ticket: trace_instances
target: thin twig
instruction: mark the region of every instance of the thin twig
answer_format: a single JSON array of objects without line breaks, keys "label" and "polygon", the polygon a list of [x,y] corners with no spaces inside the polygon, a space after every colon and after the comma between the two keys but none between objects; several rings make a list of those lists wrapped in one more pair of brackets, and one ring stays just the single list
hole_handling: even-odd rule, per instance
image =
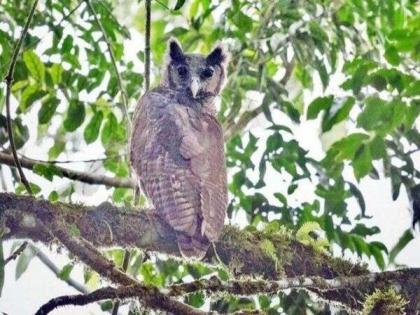
[{"label": "thin twig", "polygon": [[[404,282],[404,277],[409,277],[420,286],[420,269],[414,269],[391,271],[380,273],[374,273],[360,276],[344,277],[340,277],[333,279],[323,279],[319,277],[297,278],[282,279],[277,281],[261,280],[234,280],[224,283],[215,276],[209,279],[202,279],[187,283],[175,285],[163,290],[168,291],[168,295],[173,296],[182,296],[188,293],[203,291],[208,293],[221,292],[226,292],[233,295],[244,296],[253,296],[257,294],[269,293],[274,293],[283,290],[294,288],[299,288],[314,289],[318,291],[325,291],[354,288],[362,284],[370,283],[377,284],[382,282],[390,284],[395,283],[399,285]],[[97,301],[114,298],[122,299],[142,297],[141,289],[136,285],[115,288],[111,287],[102,288],[86,295],[76,295],[59,297],[51,300],[38,311],[37,315],[45,315],[50,311],[60,306],[69,305],[85,305]]]},{"label": "thin twig", "polygon": [[85,0],[86,3],[89,9],[102,33],[102,35],[106,43],[110,57],[114,70],[117,80],[123,102],[124,112],[125,117],[128,122],[129,126],[129,131],[131,131],[131,122],[129,118],[128,111],[128,98],[123,86],[121,75],[119,72],[113,50],[112,51],[112,46],[107,36],[104,28],[98,17],[96,12],[91,3],[90,0]]},{"label": "thin twig", "polygon": [[172,11],[169,7],[159,0],[155,0],[156,2],[164,8],[170,11]]},{"label": "thin twig", "polygon": [[112,155],[105,157],[92,159],[74,160],[48,160],[34,159],[21,154],[19,154],[20,158],[24,158],[33,161],[37,163],[58,164],[63,164],[84,163],[91,163],[105,161],[111,159],[120,158],[124,158],[126,154],[118,154]]},{"label": "thin twig", "polygon": [[150,86],[150,44],[151,22],[151,0],[145,0],[145,12],[146,16],[145,21],[145,89],[146,93],[149,90]]},{"label": "thin twig", "polygon": [[[109,177],[105,175],[98,175],[80,171],[73,170],[59,166],[54,166],[54,168],[60,176],[74,180],[90,184],[104,185],[110,187],[134,188],[138,187],[135,181],[129,178],[119,178]],[[36,165],[42,165],[47,167],[51,167],[53,165],[48,163],[36,162],[32,160],[25,158],[18,158],[19,161],[22,167],[28,169],[33,170]],[[5,165],[14,166],[13,156],[9,154],[0,151],[0,163]]]},{"label": "thin twig", "polygon": [[15,165],[17,169],[22,183],[25,187],[28,193],[32,195],[32,190],[28,181],[26,178],[21,166],[17,155],[16,148],[14,140],[12,124],[11,117],[10,106],[11,86],[12,86],[15,67],[20,50],[24,39],[27,33],[31,22],[34,15],[38,0],[34,0],[28,17],[23,30],[14,50],[9,67],[9,70],[7,74],[5,79],[6,83],[6,111],[7,129],[10,146],[13,156]]},{"label": "thin twig", "polygon": [[24,241],[9,257],[4,260],[4,265],[8,264],[10,261],[14,260],[24,251],[28,244],[28,242],[26,241]]},{"label": "thin twig", "polygon": [[58,275],[60,275],[60,270],[49,257],[45,254],[38,248],[32,245],[29,245],[30,249],[34,251],[37,258],[49,269],[59,278],[75,289],[81,293],[86,294],[89,292],[87,288],[73,279],[69,277],[68,279],[64,279]]},{"label": "thin twig", "polygon": [[80,0],[78,4],[65,15],[63,15],[63,16],[59,22],[58,21],[58,26],[60,26],[62,22],[68,19],[72,14],[78,10],[80,6],[84,3],[84,0]]},{"label": "thin twig", "polygon": [[63,296],[57,297],[52,299],[45,304],[37,311],[35,315],[44,315],[48,314],[56,308],[68,305],[77,305],[81,306],[106,299],[113,298],[118,298],[118,296],[112,293],[116,292],[110,287],[100,289],[88,294],[82,294]]},{"label": "thin twig", "polygon": [[[67,230],[66,225],[61,226],[58,223],[50,226],[50,231],[72,254],[76,256],[94,270],[104,277],[120,285],[127,286],[135,286],[139,293],[140,300],[148,307],[165,311],[178,315],[204,315],[204,312],[196,310],[192,307],[182,303],[160,292],[158,288],[140,283],[123,272],[115,268],[113,262],[104,257],[95,247],[88,242],[71,235]],[[53,300],[61,302],[70,297],[66,296]],[[42,311],[42,308],[36,314],[48,314]],[[54,309],[54,303],[51,303],[53,307],[48,310]],[[69,303],[59,305],[68,305]]]},{"label": "thin twig", "polygon": [[379,286],[381,282],[391,284],[399,284],[403,283],[405,278],[409,277],[420,286],[420,268],[411,268],[409,269],[372,273],[356,276],[344,276],[331,279],[326,279],[319,276],[311,277],[304,277],[286,278],[278,280],[256,280],[252,279],[236,280],[231,280],[226,283],[224,283],[215,276],[209,279],[204,279],[196,280],[192,282],[173,285],[168,288],[168,295],[173,296],[181,296],[190,293],[199,291],[214,292],[226,292],[234,295],[247,296],[264,293],[274,293],[283,290],[297,288],[315,289],[319,291],[324,291],[344,289],[356,288],[360,285],[365,285],[369,283],[375,284],[374,287]]}]

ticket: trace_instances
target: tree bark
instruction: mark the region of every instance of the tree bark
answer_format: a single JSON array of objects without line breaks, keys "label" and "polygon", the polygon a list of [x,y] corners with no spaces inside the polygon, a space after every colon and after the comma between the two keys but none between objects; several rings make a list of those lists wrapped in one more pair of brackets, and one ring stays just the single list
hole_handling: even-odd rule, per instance
[{"label": "tree bark", "polygon": [[[268,233],[257,231],[243,231],[231,226],[226,226],[221,237],[215,244],[217,255],[235,275],[259,276],[268,280],[281,280],[287,278],[299,279],[304,282],[305,278],[316,277],[320,279],[315,286],[305,286],[324,299],[341,303],[352,309],[361,310],[366,295],[377,289],[389,287],[399,287],[401,294],[409,301],[406,314],[414,314],[420,302],[420,271],[414,269],[410,272],[404,272],[396,276],[376,276],[370,281],[350,281],[349,277],[359,278],[371,275],[366,267],[333,257],[314,248],[303,244],[296,240],[292,234],[284,232]],[[97,247],[108,247],[112,246],[133,247],[164,253],[175,256],[180,256],[174,231],[153,210],[118,208],[109,203],[103,203],[97,206],[89,206],[61,203],[52,203],[48,201],[27,196],[19,196],[8,193],[0,193],[0,223],[4,231],[4,239],[30,239],[48,244],[56,241],[49,231],[54,231],[59,226],[66,226],[69,232],[79,235]],[[321,280],[347,278],[345,286],[334,287],[323,286]],[[211,263],[216,260],[213,250],[209,250],[204,261]]]}]

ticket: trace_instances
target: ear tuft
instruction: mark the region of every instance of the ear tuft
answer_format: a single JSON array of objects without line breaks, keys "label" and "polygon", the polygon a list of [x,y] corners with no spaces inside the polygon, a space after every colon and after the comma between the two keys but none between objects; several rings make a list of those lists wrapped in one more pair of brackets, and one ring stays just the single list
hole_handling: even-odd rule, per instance
[{"label": "ear tuft", "polygon": [[227,52],[225,48],[222,44],[218,44],[214,49],[207,57],[206,59],[208,64],[212,65],[216,65],[217,64],[222,65],[227,63],[229,58],[229,54]]},{"label": "ear tuft", "polygon": [[185,60],[185,57],[180,44],[175,38],[171,38],[169,41],[168,48],[169,53],[168,54],[170,58],[170,60],[177,62],[181,62]]}]

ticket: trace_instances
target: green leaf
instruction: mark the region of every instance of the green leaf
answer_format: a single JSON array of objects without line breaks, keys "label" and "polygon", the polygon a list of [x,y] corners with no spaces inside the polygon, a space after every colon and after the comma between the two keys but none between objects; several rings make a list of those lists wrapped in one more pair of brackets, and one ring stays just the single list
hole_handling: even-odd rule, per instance
[{"label": "green leaf", "polygon": [[62,66],[59,64],[53,64],[50,69],[50,72],[52,80],[54,84],[58,84],[60,83],[62,78],[62,74],[64,70]]},{"label": "green leaf", "polygon": [[287,190],[287,194],[289,195],[293,194],[296,189],[297,189],[298,185],[297,184],[293,184],[289,186]]},{"label": "green leaf", "polygon": [[395,259],[400,252],[406,247],[409,242],[414,239],[414,236],[411,230],[409,229],[407,229],[402,235],[399,239],[397,243],[391,250],[389,256],[389,264],[394,263]]},{"label": "green leaf", "polygon": [[397,66],[400,64],[401,60],[398,51],[395,47],[396,46],[390,46],[386,48],[385,53],[385,57],[388,62],[392,65]]},{"label": "green leaf", "polygon": [[362,217],[366,217],[365,215],[366,207],[363,195],[356,185],[350,182],[347,182],[348,186],[349,184],[350,191],[352,194],[356,199],[359,205],[361,211]]},{"label": "green leaf", "polygon": [[13,92],[15,92],[21,89],[22,89],[28,85],[28,81],[26,80],[21,80],[23,81],[19,81],[13,84],[11,90]]},{"label": "green leaf", "polygon": [[23,53],[23,60],[25,64],[32,76],[36,79],[39,84],[41,84],[44,82],[45,74],[45,67],[44,65],[36,53],[32,50],[28,50]]},{"label": "green leaf", "polygon": [[119,161],[115,159],[108,159],[103,162],[104,167],[108,170],[120,177],[125,177],[129,175],[129,168],[126,162],[124,161]]},{"label": "green leaf", "polygon": [[386,105],[386,101],[383,100],[377,97],[370,97],[366,99],[366,103],[362,113],[358,117],[357,122],[358,126],[363,128],[367,130],[374,130],[382,123],[381,119],[384,109]]},{"label": "green leaf", "polygon": [[[112,300],[110,300],[100,303],[101,310],[104,311],[111,311],[113,308],[114,304]],[[130,311],[129,315],[133,314]]]},{"label": "green leaf", "polygon": [[173,10],[178,10],[182,8],[186,1],[187,0],[177,0],[176,4],[175,5]]},{"label": "green leaf", "polygon": [[353,163],[353,167],[355,176],[357,180],[359,180],[363,177],[367,175],[368,175],[372,168],[372,157],[371,155],[369,146],[365,145],[362,145],[356,153]]},{"label": "green leaf", "polygon": [[341,85],[346,90],[353,90],[354,95],[358,95],[362,87],[365,83],[369,71],[372,67],[376,66],[368,60],[356,59],[349,63],[346,63],[345,68],[346,72],[353,72],[351,77]]},{"label": "green leaf", "polygon": [[370,228],[363,224],[359,223],[349,232],[360,235],[362,237],[371,236],[380,233],[380,229],[379,228],[375,226]]},{"label": "green leaf", "polygon": [[337,158],[338,161],[342,161],[346,159],[353,159],[353,158],[357,151],[366,139],[370,138],[368,135],[360,133],[354,133],[350,135],[333,144],[328,153],[332,152],[336,152]]},{"label": "green leaf", "polygon": [[44,91],[43,91],[38,84],[34,84],[28,86],[23,90],[19,107],[22,112],[26,112],[31,106],[34,102],[40,99],[48,93]]},{"label": "green leaf", "polygon": [[372,140],[369,144],[370,150],[372,154],[372,158],[374,159],[378,159],[385,158],[387,154],[386,151],[386,147],[384,139],[381,137],[377,136],[372,139]]},{"label": "green leaf", "polygon": [[205,299],[205,297],[203,293],[201,292],[193,292],[195,293],[188,294],[185,299],[186,303],[196,308],[198,308],[204,305]]},{"label": "green leaf", "polygon": [[58,276],[61,279],[65,281],[69,280],[70,276],[71,273],[73,269],[73,265],[71,264],[66,264],[59,273]]},{"label": "green leaf", "polygon": [[38,113],[38,120],[39,124],[45,124],[49,122],[53,116],[60,102],[60,100],[54,95],[49,97],[42,102],[42,105]]},{"label": "green leaf", "polygon": [[30,248],[26,248],[19,256],[17,261],[15,273],[15,279],[18,280],[27,269],[31,261],[35,256],[36,253],[31,249]]},{"label": "green leaf", "polygon": [[370,244],[369,248],[371,253],[375,259],[376,262],[379,268],[383,271],[385,268],[385,263],[383,255],[381,249],[375,244]]},{"label": "green leaf", "polygon": [[48,153],[48,157],[50,160],[54,160],[55,159],[64,151],[65,147],[65,142],[57,140],[54,144],[49,150]]},{"label": "green leaf", "polygon": [[15,139],[16,148],[18,149],[22,147],[26,142],[29,138],[29,130],[27,126],[23,124],[22,119],[19,117],[13,121],[13,132]]},{"label": "green leaf", "polygon": [[101,136],[101,140],[104,146],[108,146],[112,143],[121,143],[122,141],[126,141],[126,129],[125,129],[123,124],[119,124],[117,119],[115,115],[111,113],[107,115],[107,119],[102,129]]},{"label": "green leaf", "polygon": [[97,111],[93,116],[90,121],[87,125],[84,131],[84,138],[87,144],[93,143],[97,138],[98,138],[103,118],[103,112],[101,111]]},{"label": "green leaf", "polygon": [[352,235],[352,237],[351,237],[357,253],[360,258],[364,254],[370,257],[371,253],[370,248],[363,238],[357,235]]},{"label": "green leaf", "polygon": [[395,99],[391,101],[386,101],[377,97],[368,97],[366,100],[366,104],[364,109],[357,119],[357,125],[369,131],[375,131],[377,134],[384,135],[390,132],[401,124],[406,114],[406,104],[399,99]]},{"label": "green leaf", "polygon": [[233,23],[244,33],[248,33],[252,31],[253,25],[253,21],[251,17],[243,13],[243,12],[239,10],[240,11],[235,12],[235,13],[232,18]]},{"label": "green leaf", "polygon": [[315,119],[322,110],[328,110],[331,106],[333,102],[333,96],[329,96],[325,97],[319,97],[312,101],[309,106],[307,112],[307,119]]},{"label": "green leaf", "polygon": [[415,96],[419,96],[420,94],[420,80],[416,80],[412,82],[411,82],[407,88],[404,93],[404,96],[411,97]]},{"label": "green leaf", "polygon": [[332,115],[329,111],[328,114],[323,118],[322,125],[322,131],[325,132],[329,130],[336,124],[347,119],[353,106],[355,103],[355,98],[353,97],[348,97],[345,101],[340,103],[339,105],[339,109],[333,114]]},{"label": "green leaf", "polygon": [[393,201],[394,201],[398,198],[402,181],[401,178],[401,174],[399,169],[393,166],[391,166],[390,173],[391,180],[392,196]]},{"label": "green leaf", "polygon": [[67,35],[63,42],[61,50],[63,54],[69,53],[73,46],[73,37],[69,35]]},{"label": "green leaf", "polygon": [[83,103],[81,101],[77,100],[72,100],[70,102],[66,117],[64,121],[64,127],[66,130],[71,132],[76,130],[84,121],[85,117],[85,107]]},{"label": "green leaf", "polygon": [[48,165],[42,164],[37,164],[35,165],[34,166],[33,171],[37,174],[49,180],[50,181],[52,181],[54,176],[57,176],[62,177],[62,175],[61,171],[57,169],[57,167],[52,164]]},{"label": "green leaf", "polygon": [[57,190],[56,192],[55,190],[51,192],[48,197],[48,200],[52,202],[57,202],[59,200],[59,196],[57,192]]},{"label": "green leaf", "polygon": [[[20,183],[16,186],[15,191],[15,193],[18,195],[23,195],[27,193],[26,187],[22,184]],[[31,189],[33,193],[33,195],[36,195],[40,193],[41,192],[41,188],[37,185],[34,183],[29,183]]]},{"label": "green leaf", "polygon": [[286,207],[287,207],[287,199],[282,193],[276,192],[278,193],[274,193],[274,197],[278,200],[279,200],[282,205]]},{"label": "green leaf", "polygon": [[104,146],[108,144],[110,142],[112,135],[112,130],[114,130],[117,128],[118,122],[114,114],[113,115],[112,113],[107,116],[107,120],[104,125],[104,128],[102,129],[101,138],[102,143]]}]

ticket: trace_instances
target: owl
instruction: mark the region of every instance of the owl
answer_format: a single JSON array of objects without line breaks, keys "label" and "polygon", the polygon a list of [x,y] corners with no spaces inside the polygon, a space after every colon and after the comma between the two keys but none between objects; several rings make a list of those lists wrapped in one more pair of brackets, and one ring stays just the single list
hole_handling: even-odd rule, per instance
[{"label": "owl", "polygon": [[222,128],[216,117],[215,100],[222,90],[226,75],[226,68],[228,61],[228,54],[222,45],[217,45],[210,54],[206,55],[184,53],[179,43],[172,38],[168,44],[167,54],[160,85],[142,96],[135,111],[130,146],[130,162],[143,191],[153,204],[157,212],[175,231],[180,252],[185,257],[203,258],[211,242],[216,241],[220,235],[223,227],[227,203],[227,184],[224,151],[224,138]]}]

